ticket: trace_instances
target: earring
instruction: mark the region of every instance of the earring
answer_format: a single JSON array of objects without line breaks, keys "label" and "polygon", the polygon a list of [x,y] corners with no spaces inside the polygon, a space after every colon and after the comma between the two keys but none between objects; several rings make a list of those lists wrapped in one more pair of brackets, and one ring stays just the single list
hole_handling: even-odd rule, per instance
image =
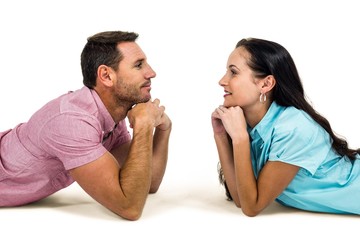
[{"label": "earring", "polygon": [[259,98],[260,102],[261,103],[265,103],[267,99],[266,94],[265,93],[261,93]]}]

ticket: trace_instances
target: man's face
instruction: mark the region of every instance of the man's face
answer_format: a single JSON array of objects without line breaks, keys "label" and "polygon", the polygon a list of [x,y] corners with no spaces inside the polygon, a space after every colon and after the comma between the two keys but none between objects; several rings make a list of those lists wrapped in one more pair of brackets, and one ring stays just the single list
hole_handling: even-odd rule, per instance
[{"label": "man's face", "polygon": [[144,53],[136,42],[124,42],[119,44],[118,45],[118,49],[123,53],[123,58],[120,62],[118,70],[116,73],[116,77],[115,88],[116,99],[121,103],[127,102],[131,105],[143,102],[148,102],[151,98],[151,78],[155,78],[156,74],[151,67],[147,62],[146,57]]}]

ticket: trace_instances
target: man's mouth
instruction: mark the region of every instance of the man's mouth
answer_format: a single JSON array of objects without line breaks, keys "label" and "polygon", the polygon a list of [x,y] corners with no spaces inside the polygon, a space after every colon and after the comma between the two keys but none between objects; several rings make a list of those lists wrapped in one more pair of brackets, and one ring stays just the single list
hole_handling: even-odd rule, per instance
[{"label": "man's mouth", "polygon": [[150,81],[145,83],[141,86],[144,87],[151,87],[151,82]]}]

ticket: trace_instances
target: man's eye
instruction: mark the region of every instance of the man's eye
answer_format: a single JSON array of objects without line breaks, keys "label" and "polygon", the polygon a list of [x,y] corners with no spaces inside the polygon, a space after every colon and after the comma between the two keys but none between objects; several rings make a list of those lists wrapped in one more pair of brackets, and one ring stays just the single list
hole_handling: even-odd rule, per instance
[{"label": "man's eye", "polygon": [[142,66],[142,62],[139,63],[134,66],[137,68],[141,68]]}]

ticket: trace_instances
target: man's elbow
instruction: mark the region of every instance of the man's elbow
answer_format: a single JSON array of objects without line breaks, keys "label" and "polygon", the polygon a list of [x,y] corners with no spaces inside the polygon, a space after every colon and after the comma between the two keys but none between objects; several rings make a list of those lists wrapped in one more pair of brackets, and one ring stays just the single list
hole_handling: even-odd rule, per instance
[{"label": "man's elbow", "polygon": [[109,207],[109,209],[122,218],[127,220],[134,221],[139,220],[142,215],[146,200],[146,198],[144,199],[134,199],[122,201],[120,205],[118,201],[117,206]]},{"label": "man's elbow", "polygon": [[130,208],[114,213],[121,217],[125,219],[130,221],[134,221],[139,220],[142,215],[143,209],[135,208]]},{"label": "man's elbow", "polygon": [[159,185],[154,185],[156,186],[151,186],[149,190],[150,195],[151,194],[154,194],[158,191],[159,187]]},{"label": "man's elbow", "polygon": [[159,189],[162,181],[162,179],[153,179],[153,180],[150,186],[149,193],[152,194],[156,193]]}]

